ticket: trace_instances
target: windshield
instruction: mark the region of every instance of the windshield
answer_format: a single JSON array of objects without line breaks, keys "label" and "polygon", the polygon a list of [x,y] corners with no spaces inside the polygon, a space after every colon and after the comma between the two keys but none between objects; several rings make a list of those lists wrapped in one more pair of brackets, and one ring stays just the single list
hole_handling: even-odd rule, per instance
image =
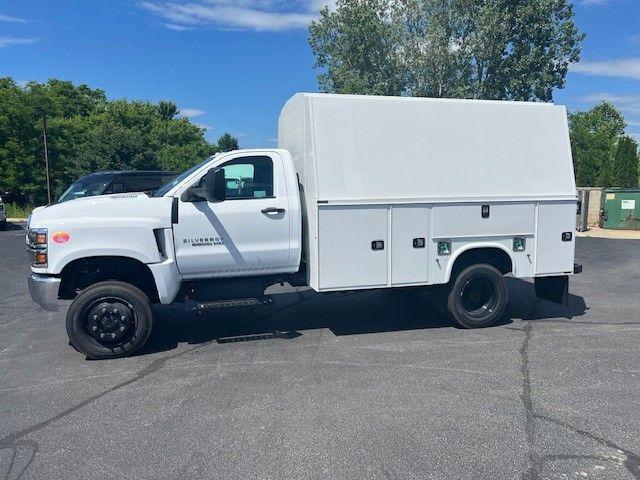
[{"label": "windshield", "polygon": [[113,174],[98,174],[96,175],[89,175],[81,178],[75,182],[62,194],[58,200],[59,203],[79,198],[101,195],[104,191],[106,187],[113,178]]},{"label": "windshield", "polygon": [[170,190],[190,175],[212,159],[214,157],[210,157],[197,164],[179,175],[172,180],[160,187],[153,193],[152,197],[162,197]]}]

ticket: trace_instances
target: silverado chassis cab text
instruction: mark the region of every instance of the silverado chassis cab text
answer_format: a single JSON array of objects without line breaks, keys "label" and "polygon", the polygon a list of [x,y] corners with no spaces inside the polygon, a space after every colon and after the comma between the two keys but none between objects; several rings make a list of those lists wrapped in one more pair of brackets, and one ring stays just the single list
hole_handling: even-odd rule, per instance
[{"label": "silverado chassis cab text", "polygon": [[133,193],[78,199],[36,210],[30,218],[27,239],[31,260],[29,283],[32,298],[45,309],[55,309],[59,300],[72,300],[65,323],[72,346],[92,359],[128,355],[143,346],[153,328],[152,303],[194,302],[198,305],[248,305],[263,301],[266,287],[281,282],[308,286],[318,292],[392,288],[432,288],[446,313],[464,327],[486,327],[497,323],[507,304],[506,273],[519,278],[534,278],[537,296],[560,303],[568,302],[568,277],[581,269],[574,265],[574,232],[577,201],[565,107],[531,103],[305,94],[297,94],[286,103],[279,118],[277,149],[239,150],[216,155],[177,177],[151,195]]}]

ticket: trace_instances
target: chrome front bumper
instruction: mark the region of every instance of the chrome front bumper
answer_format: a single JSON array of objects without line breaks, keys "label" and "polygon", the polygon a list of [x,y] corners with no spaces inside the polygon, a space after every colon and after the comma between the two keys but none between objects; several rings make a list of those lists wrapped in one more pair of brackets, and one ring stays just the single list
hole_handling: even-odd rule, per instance
[{"label": "chrome front bumper", "polygon": [[58,307],[58,293],[61,281],[61,279],[59,278],[32,273],[28,276],[28,282],[30,294],[33,301],[40,305],[43,309],[51,311],[57,311]]}]

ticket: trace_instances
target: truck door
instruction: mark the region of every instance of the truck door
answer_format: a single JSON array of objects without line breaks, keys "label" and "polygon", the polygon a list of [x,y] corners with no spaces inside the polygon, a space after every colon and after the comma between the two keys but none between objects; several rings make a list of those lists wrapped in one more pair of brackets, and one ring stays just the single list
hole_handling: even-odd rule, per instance
[{"label": "truck door", "polygon": [[197,278],[256,275],[291,271],[290,240],[290,215],[285,177],[285,171],[281,157],[276,153],[240,154],[214,167],[224,169],[226,181],[226,200],[218,202],[199,201],[195,202],[178,201],[178,223],[174,225],[174,241],[178,269],[185,278]]}]

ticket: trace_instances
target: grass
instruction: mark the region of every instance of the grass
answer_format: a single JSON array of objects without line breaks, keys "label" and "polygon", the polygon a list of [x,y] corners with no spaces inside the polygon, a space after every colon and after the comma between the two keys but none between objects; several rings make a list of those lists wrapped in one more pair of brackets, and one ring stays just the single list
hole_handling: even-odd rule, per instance
[{"label": "grass", "polygon": [[5,205],[5,210],[7,218],[27,218],[30,214],[34,207],[30,206],[21,206],[15,203],[9,203]]}]

